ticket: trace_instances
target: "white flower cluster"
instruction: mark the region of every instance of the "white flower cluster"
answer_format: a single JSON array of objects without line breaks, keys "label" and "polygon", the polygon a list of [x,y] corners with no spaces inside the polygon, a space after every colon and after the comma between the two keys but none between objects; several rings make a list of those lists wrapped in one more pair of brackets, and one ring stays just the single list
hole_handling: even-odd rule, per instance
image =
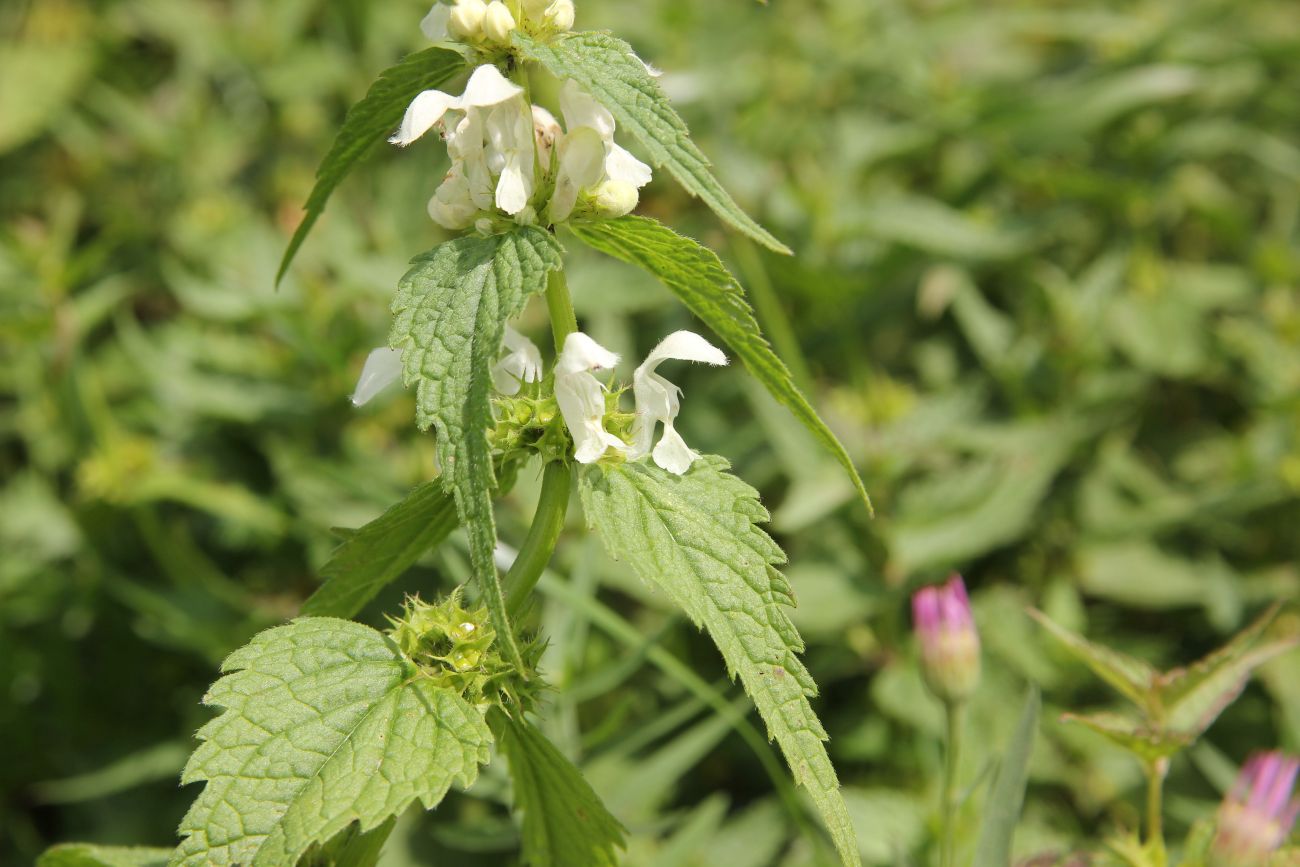
[{"label": "white flower cluster", "polygon": [[[494,64],[476,67],[460,97],[437,90],[423,91],[411,103],[391,143],[406,147],[437,127],[447,145],[452,165],[428,206],[430,218],[451,231],[461,231],[501,213],[522,224],[534,224],[542,207],[548,224],[562,222],[581,209],[606,217],[619,217],[633,210],[639,201],[639,190],[650,182],[653,171],[614,141],[615,122],[609,111],[571,80],[564,83],[560,100],[565,129],[544,107],[527,105],[522,88],[505,78]],[[533,202],[539,191],[553,190],[549,202]]]},{"label": "white flower cluster", "polygon": [[[555,392],[558,406],[575,444],[575,460],[583,464],[596,462],[611,448],[624,453],[629,460],[637,460],[650,453],[658,466],[677,475],[684,474],[700,455],[689,448],[675,429],[675,420],[680,410],[681,389],[656,373],[657,366],[666,360],[679,360],[721,365],[728,363],[725,355],[701,336],[690,331],[678,331],[666,337],[634,372],[633,383],[636,411],[630,446],[605,429],[603,420],[606,413],[605,386],[593,373],[614,368],[620,359],[582,332],[568,335],[556,365]],[[657,427],[662,423],[663,433],[657,444],[651,447]]]},{"label": "white flower cluster", "polygon": [[[606,387],[594,374],[617,366],[620,357],[601,346],[582,331],[568,335],[555,366],[555,396],[562,417],[575,445],[574,460],[585,464],[597,462],[611,448],[633,461],[650,454],[657,465],[677,475],[684,474],[700,455],[689,448],[674,427],[680,408],[681,389],[655,372],[660,364],[670,359],[726,366],[727,356],[701,336],[690,331],[677,331],[663,339],[633,373],[633,387],[636,409],[630,445],[604,427],[607,412]],[[492,370],[494,387],[505,396],[517,394],[523,383],[541,381],[543,363],[538,348],[529,340],[507,325],[504,340],[505,353]],[[395,349],[381,348],[370,353],[351,401],[360,407],[400,378],[402,371],[401,353]],[[653,444],[655,433],[661,423],[664,431],[657,444]]]},{"label": "white flower cluster", "polygon": [[573,27],[575,12],[573,0],[523,0],[512,5],[523,21],[517,21],[511,6],[501,0],[455,0],[450,3],[436,2],[421,24],[421,29],[428,38],[435,42],[453,40],[471,44],[489,43],[508,44],[512,32],[522,25],[525,31],[536,36],[569,31]]}]

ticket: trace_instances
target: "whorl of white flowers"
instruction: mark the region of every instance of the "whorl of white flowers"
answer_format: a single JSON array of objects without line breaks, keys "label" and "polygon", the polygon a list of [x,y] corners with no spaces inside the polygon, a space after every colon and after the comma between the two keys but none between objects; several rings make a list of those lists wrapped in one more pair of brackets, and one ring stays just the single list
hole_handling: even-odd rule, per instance
[{"label": "whorl of white flowers", "polygon": [[[610,447],[625,454],[629,460],[636,460],[650,454],[658,466],[677,475],[686,473],[699,455],[687,446],[675,429],[675,421],[680,411],[681,389],[657,374],[657,366],[668,359],[720,365],[728,364],[725,355],[701,336],[690,331],[678,331],[665,338],[634,372],[633,389],[636,405],[631,447],[604,429],[605,386],[592,375],[592,371],[614,368],[619,358],[579,331],[567,338],[556,369],[555,392],[561,413],[575,443],[575,459],[580,463],[592,463],[600,459]],[[658,424],[663,424],[663,434],[656,446],[651,447]]]},{"label": "whorl of white flowers", "polygon": [[569,31],[573,26],[575,13],[573,0],[525,0],[513,6],[523,18],[517,21],[511,6],[501,0],[456,0],[435,3],[420,27],[428,39],[437,42],[452,40],[472,44],[509,44],[512,31],[521,27],[529,35],[540,36]]},{"label": "whorl of white flowers", "polygon": [[[436,128],[447,145],[452,164],[428,206],[429,217],[446,229],[460,231],[479,226],[490,232],[493,216],[504,215],[521,224],[533,224],[542,211],[550,223],[559,223],[578,213],[611,218],[630,213],[639,202],[639,191],[651,181],[651,169],[614,141],[615,123],[612,114],[573,81],[565,81],[560,100],[566,131],[546,108],[526,105],[523,88],[507,79],[493,63],[477,66],[460,97],[430,89],[419,94],[410,104],[397,133],[389,141],[406,147]],[[423,32],[433,41],[506,42],[517,25],[510,7],[498,0],[456,0],[455,4],[437,3],[421,24]],[[523,0],[513,5],[523,17],[525,31],[535,35],[569,30],[573,21],[572,0]],[[553,190],[549,203],[532,201],[539,190]]]}]

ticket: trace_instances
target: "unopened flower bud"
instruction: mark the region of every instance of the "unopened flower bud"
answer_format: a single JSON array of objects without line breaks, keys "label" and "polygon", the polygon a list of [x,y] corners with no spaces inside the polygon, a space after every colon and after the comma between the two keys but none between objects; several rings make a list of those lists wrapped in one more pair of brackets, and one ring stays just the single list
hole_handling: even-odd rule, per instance
[{"label": "unopened flower bud", "polygon": [[554,0],[545,11],[544,18],[547,24],[557,32],[567,32],[573,28],[575,16],[575,9],[573,0]]},{"label": "unopened flower bud", "polygon": [[450,13],[448,24],[448,31],[452,37],[461,40],[473,40],[479,38],[482,34],[485,17],[488,7],[484,0],[457,0]]},{"label": "unopened flower bud", "polygon": [[1272,856],[1285,842],[1300,811],[1300,798],[1292,800],[1292,793],[1300,768],[1300,761],[1277,752],[1253,756],[1246,764],[1218,812],[1216,833],[1211,844],[1208,862],[1211,867],[1263,867],[1268,864]]},{"label": "unopened flower bud", "polygon": [[592,206],[601,217],[614,218],[626,215],[635,209],[639,201],[639,192],[635,185],[625,181],[606,180],[591,190],[590,194]]},{"label": "unopened flower bud", "polygon": [[483,21],[483,31],[489,40],[500,43],[505,43],[509,41],[511,32],[516,28],[516,22],[509,9],[502,0],[493,0],[488,4]]},{"label": "unopened flower bud", "polygon": [[920,642],[922,672],[929,689],[945,703],[958,703],[968,698],[977,688],[980,677],[980,642],[971,613],[969,600],[961,577],[954,574],[945,585],[925,587],[914,595],[912,601],[914,626]]}]

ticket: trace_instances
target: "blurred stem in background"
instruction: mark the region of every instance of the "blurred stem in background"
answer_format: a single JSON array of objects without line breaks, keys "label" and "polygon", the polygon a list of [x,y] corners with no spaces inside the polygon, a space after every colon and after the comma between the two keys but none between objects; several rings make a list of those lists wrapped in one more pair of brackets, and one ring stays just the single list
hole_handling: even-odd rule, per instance
[{"label": "blurred stem in background", "polygon": [[1169,758],[1158,758],[1145,764],[1145,771],[1147,778],[1147,838],[1145,847],[1153,867],[1165,867],[1167,859],[1163,828],[1163,784],[1169,768]]},{"label": "blurred stem in background", "polygon": [[955,849],[957,798],[957,779],[965,720],[965,701],[945,702],[946,732],[944,770],[941,810],[941,867],[955,867]]}]

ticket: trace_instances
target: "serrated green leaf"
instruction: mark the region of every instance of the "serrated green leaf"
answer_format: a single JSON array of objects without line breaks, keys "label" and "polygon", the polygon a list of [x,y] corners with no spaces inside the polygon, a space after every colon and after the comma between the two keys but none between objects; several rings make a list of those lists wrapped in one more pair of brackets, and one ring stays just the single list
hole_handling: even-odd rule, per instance
[{"label": "serrated green leaf", "polygon": [[1031,687],[1018,725],[1003,754],[984,813],[973,867],[1008,867],[1012,862],[1012,846],[1016,827],[1019,821],[1029,778],[1029,761],[1032,753],[1041,707],[1041,698],[1037,687]]},{"label": "serrated green leaf", "polygon": [[598,250],[623,261],[647,269],[669,287],[698,318],[711,328],[779,402],[784,404],[845,469],[869,512],[872,508],[869,495],[848,453],[796,386],[788,369],[773,351],[761,332],[742,287],[712,251],[650,218],[628,216],[614,220],[570,225],[576,237]]},{"label": "serrated green leaf", "polygon": [[606,32],[588,31],[565,34],[543,43],[516,31],[514,40],[525,56],[542,64],[559,79],[573,79],[610,111],[616,120],[645,147],[654,166],[667,169],[690,194],[698,196],[725,222],[772,250],[787,255],[792,251],[746,214],[711,173],[709,161],[690,139],[688,128],[629,44]]},{"label": "serrated green leaf", "polygon": [[1223,647],[1189,667],[1172,671],[1160,676],[1157,682],[1158,695],[1164,714],[1164,725],[1171,731],[1194,738],[1199,737],[1240,694],[1254,669],[1268,661],[1299,646],[1300,636],[1287,636],[1269,641],[1259,647],[1254,646],[1275,617],[1280,606],[1275,605]]},{"label": "serrated green leaf", "polygon": [[1148,707],[1158,672],[1146,662],[1089,641],[1083,637],[1053,622],[1041,612],[1030,609],[1029,614],[1045,628],[1060,644],[1088,666],[1095,674],[1123,695],[1144,709]]},{"label": "serrated green leaf", "polygon": [[787,613],[794,602],[787,582],[775,567],[786,559],[777,544],[757,525],[769,519],[754,490],[727,472],[728,463],[720,457],[704,456],[684,476],[675,476],[647,462],[587,466],[581,474],[580,492],[588,522],[598,530],[610,555],[627,563],[644,580],[659,587],[700,626],[705,628],[718,646],[732,676],[738,676],[786,758],[797,783],[805,786],[827,826],[845,865],[859,865],[858,847],[836,775],[825,748],[826,734],[808,699],[817,693],[815,683],[797,655],[804,646]]},{"label": "serrated green leaf", "polygon": [[392,307],[395,318],[389,345],[402,351],[405,383],[417,387],[417,422],[422,430],[434,425],[437,433],[437,452],[445,483],[450,486],[469,541],[470,559],[506,658],[521,671],[524,667],[510,624],[493,556],[497,540],[492,505],[494,478],[488,431],[493,426],[491,369],[499,354],[506,322],[520,314],[529,296],[545,291],[548,273],[562,268],[561,249],[552,236],[534,227],[520,227],[511,232],[489,237],[469,236],[450,241],[415,259],[412,268],[402,279]]},{"label": "serrated green leaf", "polygon": [[419,485],[404,500],[388,509],[378,518],[348,536],[320,571],[326,582],[302,606],[303,616],[353,618],[384,587],[412,566],[424,553],[442,542],[457,527],[458,519],[454,499],[438,480]]},{"label": "serrated green leaf", "polygon": [[90,844],[64,844],[53,847],[42,854],[36,863],[36,867],[165,867],[172,853],[170,849],[102,846]]},{"label": "serrated green leaf", "polygon": [[625,846],[623,827],[609,812],[579,770],[539,731],[528,723],[497,712],[492,715],[492,727],[508,763],[513,786],[515,807],[522,812],[523,861],[533,867],[617,867],[619,860],[615,850]]},{"label": "serrated green leaf", "polygon": [[197,732],[201,742],[184,771],[182,783],[208,783],[181,823],[182,842],[172,857],[172,867],[216,866],[273,867],[294,863],[313,844],[329,841],[355,821],[363,833],[375,828],[419,799],[427,810],[439,803],[454,782],[469,787],[488,758],[491,736],[481,712],[458,695],[424,678],[387,637],[367,626],[330,618],[306,618],[261,633],[222,663],[225,675],[215,683],[203,701],[224,711]]},{"label": "serrated green leaf", "polygon": [[305,214],[284,253],[276,278],[277,284],[282,280],[300,247],[322,212],[333,191],[371,147],[386,138],[399,124],[411,100],[423,90],[439,87],[466,68],[466,60],[461,54],[444,48],[432,47],[408,56],[396,65],[382,72],[363,98],[349,109],[343,124],[316,173],[316,182],[304,207]]},{"label": "serrated green leaf", "polygon": [[1137,722],[1119,714],[1107,713],[1097,713],[1084,715],[1064,714],[1061,721],[1080,724],[1102,735],[1147,762],[1170,757],[1191,744],[1193,739]]}]

